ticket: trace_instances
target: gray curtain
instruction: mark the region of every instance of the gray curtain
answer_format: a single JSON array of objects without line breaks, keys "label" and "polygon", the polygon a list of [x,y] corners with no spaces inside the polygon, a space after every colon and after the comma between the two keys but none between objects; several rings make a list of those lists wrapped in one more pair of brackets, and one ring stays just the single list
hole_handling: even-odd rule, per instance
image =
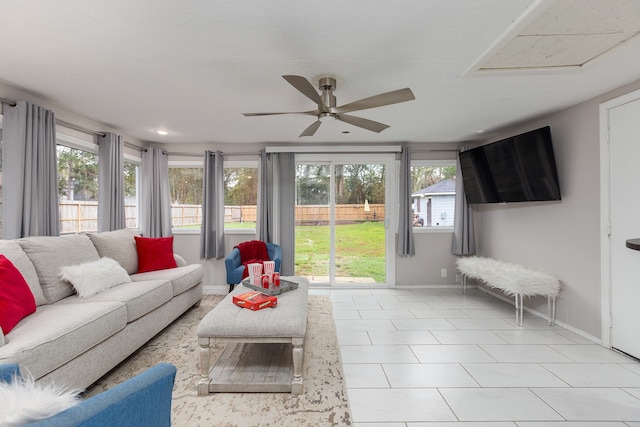
[{"label": "gray curtain", "polygon": [[209,259],[214,258],[219,259],[225,257],[224,232],[224,165],[223,154],[219,151],[205,151],[205,156],[203,180],[202,207],[202,219],[200,253],[200,259]]},{"label": "gray curtain", "polygon": [[295,264],[294,259],[295,249],[295,153],[272,153],[268,156],[262,151],[261,159],[259,212],[258,219],[258,239],[281,245],[283,255],[281,270],[282,275],[293,275],[295,271]]},{"label": "gray curtain", "polygon": [[269,165],[268,156],[265,149],[260,150],[259,177],[258,198],[257,239],[266,242],[271,242],[270,230],[272,221],[271,218],[272,209],[269,203],[270,200],[268,188],[269,176]]},{"label": "gray curtain", "polygon": [[459,157],[457,160],[456,185],[455,207],[454,230],[452,241],[452,254],[459,256],[472,255],[476,253],[476,246],[475,242],[473,212],[472,209],[467,202],[464,190]]},{"label": "gray curtain", "polygon": [[146,149],[142,152],[141,175],[141,198],[140,227],[145,237],[165,237],[171,235],[171,210],[169,194],[168,169],[168,158],[166,153],[160,148],[151,147]]},{"label": "gray curtain", "polygon": [[98,203],[98,232],[111,231],[126,228],[124,197],[124,141],[123,136],[108,132],[102,136],[98,136],[99,152]]},{"label": "gray curtain", "polygon": [[3,211],[2,234],[3,239],[12,239],[29,236],[56,236],[60,234],[58,197],[57,158],[55,123],[54,112],[24,101],[18,101],[14,107],[6,105],[4,110],[3,187]]},{"label": "gray curtain", "polygon": [[415,255],[415,251],[412,219],[411,182],[411,153],[409,147],[403,147],[401,154],[399,192],[399,211],[398,230],[396,246],[396,251],[399,256],[411,256]]}]

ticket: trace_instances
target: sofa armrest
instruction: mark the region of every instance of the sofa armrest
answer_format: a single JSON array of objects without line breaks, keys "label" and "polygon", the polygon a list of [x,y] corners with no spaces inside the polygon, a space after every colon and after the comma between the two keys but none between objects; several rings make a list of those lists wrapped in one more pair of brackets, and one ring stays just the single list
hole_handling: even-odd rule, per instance
[{"label": "sofa armrest", "polygon": [[188,265],[187,261],[181,256],[175,253],[173,255],[176,262],[177,267],[181,267],[186,266]]},{"label": "sofa armrest", "polygon": [[282,250],[281,246],[273,243],[266,243],[267,248],[270,259],[275,262],[275,271],[280,273],[281,269],[282,255]]},{"label": "sofa armrest", "polygon": [[237,284],[241,282],[244,269],[241,259],[240,252],[238,248],[234,248],[227,256],[225,259],[225,263],[227,280],[227,284]]},{"label": "sofa armrest", "polygon": [[171,427],[171,400],[176,371],[176,366],[168,364],[159,364],[120,384],[111,389],[87,399],[75,406],[52,417],[28,425],[32,427],[49,427],[58,426],[63,427],[125,426],[148,427]]},{"label": "sofa armrest", "polygon": [[11,383],[14,377],[20,376],[20,372],[19,365],[15,364],[0,364],[0,382]]}]

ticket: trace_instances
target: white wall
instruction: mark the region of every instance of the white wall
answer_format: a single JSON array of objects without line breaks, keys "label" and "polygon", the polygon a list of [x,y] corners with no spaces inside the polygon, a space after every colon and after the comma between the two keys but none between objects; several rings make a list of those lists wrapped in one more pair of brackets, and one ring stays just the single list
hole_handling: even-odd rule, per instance
[{"label": "white wall", "polygon": [[[478,228],[478,254],[524,265],[556,276],[564,283],[557,307],[557,320],[597,338],[601,338],[600,225],[600,173],[599,156],[600,151],[599,108],[600,103],[640,88],[640,80],[629,85],[562,111],[497,133],[489,142],[547,125],[551,127],[561,191],[562,201],[541,203],[517,203],[505,205],[482,205],[476,208]],[[546,314],[546,300],[542,299],[527,300],[525,305]]]}]

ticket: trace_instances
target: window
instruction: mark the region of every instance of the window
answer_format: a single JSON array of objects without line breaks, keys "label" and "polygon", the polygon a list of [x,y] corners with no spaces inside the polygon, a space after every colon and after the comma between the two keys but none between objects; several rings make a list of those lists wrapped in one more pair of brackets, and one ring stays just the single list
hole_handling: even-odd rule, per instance
[{"label": "window", "polygon": [[245,162],[229,161],[225,162],[224,173],[224,184],[225,194],[224,198],[225,208],[225,230],[229,231],[233,229],[256,230],[257,208],[258,180],[258,167],[257,162]]},{"label": "window", "polygon": [[[254,161],[224,161],[224,199],[225,231],[241,230],[255,232],[257,209],[258,163]],[[172,229],[177,230],[189,230],[200,229],[202,220],[202,203],[203,171],[202,162],[169,161],[169,173],[170,195],[172,211]]]},{"label": "window", "polygon": [[169,181],[171,208],[172,228],[178,230],[200,229],[202,221],[202,203],[203,171],[202,162],[169,162]]},{"label": "window", "polygon": [[125,204],[125,219],[127,228],[138,228],[139,209],[138,194],[138,180],[140,168],[140,159],[128,161],[128,157],[125,153],[124,172],[124,182]]},{"label": "window", "polygon": [[454,161],[413,161],[411,169],[411,196],[413,215],[413,228],[432,229],[453,227],[455,207],[455,189],[456,167]]},{"label": "window", "polygon": [[73,137],[59,135],[57,148],[58,164],[58,186],[60,217],[60,234],[66,234],[84,232],[95,232],[98,228],[98,164],[97,145],[80,140]]}]

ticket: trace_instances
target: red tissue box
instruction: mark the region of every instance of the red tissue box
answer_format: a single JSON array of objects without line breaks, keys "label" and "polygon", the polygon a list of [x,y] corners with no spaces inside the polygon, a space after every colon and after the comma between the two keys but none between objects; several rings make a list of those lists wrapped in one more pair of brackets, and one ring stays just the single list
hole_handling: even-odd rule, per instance
[{"label": "red tissue box", "polygon": [[264,294],[260,292],[254,292],[249,292],[233,296],[232,300],[234,304],[240,307],[247,308],[254,311],[269,307],[275,307],[277,304],[277,297]]}]

